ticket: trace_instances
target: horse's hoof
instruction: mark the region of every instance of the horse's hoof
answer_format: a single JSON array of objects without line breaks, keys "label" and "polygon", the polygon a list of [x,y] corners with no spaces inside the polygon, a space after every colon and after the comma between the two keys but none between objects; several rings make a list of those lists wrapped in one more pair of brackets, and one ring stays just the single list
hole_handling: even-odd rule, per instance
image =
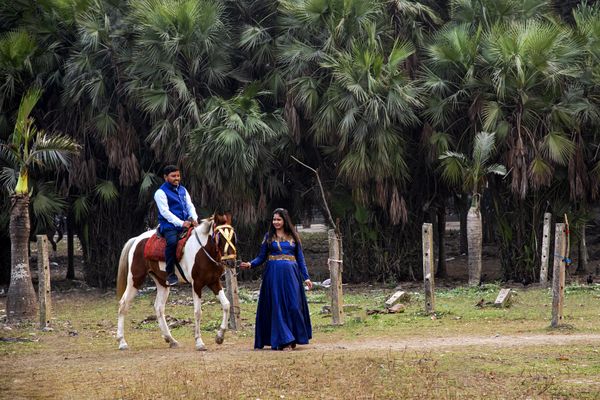
[{"label": "horse's hoof", "polygon": [[204,345],[200,345],[202,346],[196,346],[196,350],[199,351],[206,351],[208,350],[206,346]]},{"label": "horse's hoof", "polygon": [[224,336],[217,335],[215,338],[215,342],[220,345],[221,344],[224,342]]},{"label": "horse's hoof", "polygon": [[128,346],[125,342],[125,344],[120,344],[119,346],[119,350],[128,350]]},{"label": "horse's hoof", "polygon": [[169,345],[170,348],[178,348],[179,346],[178,342],[171,342]]}]

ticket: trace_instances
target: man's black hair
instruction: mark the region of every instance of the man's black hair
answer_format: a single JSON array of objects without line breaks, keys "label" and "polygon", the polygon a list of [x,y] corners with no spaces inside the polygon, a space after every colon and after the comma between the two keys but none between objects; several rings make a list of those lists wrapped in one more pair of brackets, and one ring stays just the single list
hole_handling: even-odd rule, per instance
[{"label": "man's black hair", "polygon": [[177,166],[173,165],[168,165],[163,168],[163,175],[168,175],[173,172],[178,171],[179,171],[179,168]]}]

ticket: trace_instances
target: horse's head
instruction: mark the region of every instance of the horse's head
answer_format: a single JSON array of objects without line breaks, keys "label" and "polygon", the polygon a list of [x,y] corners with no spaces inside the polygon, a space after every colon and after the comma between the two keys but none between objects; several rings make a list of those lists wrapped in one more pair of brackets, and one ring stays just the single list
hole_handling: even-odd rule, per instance
[{"label": "horse's head", "polygon": [[237,256],[237,251],[236,247],[237,239],[234,229],[231,224],[232,220],[232,216],[231,213],[225,213],[223,214],[215,214],[213,220],[213,232],[215,244],[218,250],[221,261],[225,263],[230,267],[234,267]]}]

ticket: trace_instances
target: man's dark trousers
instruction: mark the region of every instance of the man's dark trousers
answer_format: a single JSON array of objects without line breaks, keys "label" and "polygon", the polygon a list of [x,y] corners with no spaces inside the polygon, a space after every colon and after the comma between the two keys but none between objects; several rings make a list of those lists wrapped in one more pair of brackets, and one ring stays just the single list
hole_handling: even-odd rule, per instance
[{"label": "man's dark trousers", "polygon": [[165,257],[166,267],[166,271],[168,275],[174,273],[174,269],[176,261],[176,252],[177,244],[180,232],[180,229],[176,228],[167,229],[161,230],[161,234],[165,237],[166,241]]}]

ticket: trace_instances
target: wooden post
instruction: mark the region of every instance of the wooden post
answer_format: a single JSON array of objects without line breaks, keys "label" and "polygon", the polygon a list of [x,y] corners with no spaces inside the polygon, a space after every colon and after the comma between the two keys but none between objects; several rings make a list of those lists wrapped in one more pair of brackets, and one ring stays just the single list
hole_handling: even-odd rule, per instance
[{"label": "wooden post", "polygon": [[552,214],[550,213],[545,213],[544,216],[543,234],[542,241],[541,267],[540,272],[540,284],[543,288],[547,286],[549,254],[550,248],[550,233]]},{"label": "wooden post", "polygon": [[433,239],[433,228],[431,223],[424,223],[422,229],[423,266],[423,271],[425,295],[425,311],[429,314],[433,314],[435,310],[434,276]]},{"label": "wooden post", "polygon": [[38,285],[39,311],[40,319],[40,329],[44,330],[50,328],[51,312],[51,299],[50,272],[48,250],[48,238],[44,235],[37,235]]},{"label": "wooden post", "polygon": [[226,268],[226,294],[230,304],[229,330],[239,330],[241,327],[240,306],[238,290],[238,286],[237,277],[234,269],[230,268]]},{"label": "wooden post", "polygon": [[343,325],[344,321],[343,301],[342,280],[343,261],[342,240],[336,233],[335,229],[329,229],[328,233],[329,251],[329,255],[328,264],[330,272],[331,288],[331,301],[332,323],[334,325]]},{"label": "wooden post", "polygon": [[551,327],[554,328],[558,327],[563,318],[564,291],[565,281],[565,263],[564,258],[566,257],[567,245],[565,227],[565,223],[557,223],[555,229],[555,244],[553,268],[553,279],[552,290],[553,294],[552,309],[552,316]]}]

